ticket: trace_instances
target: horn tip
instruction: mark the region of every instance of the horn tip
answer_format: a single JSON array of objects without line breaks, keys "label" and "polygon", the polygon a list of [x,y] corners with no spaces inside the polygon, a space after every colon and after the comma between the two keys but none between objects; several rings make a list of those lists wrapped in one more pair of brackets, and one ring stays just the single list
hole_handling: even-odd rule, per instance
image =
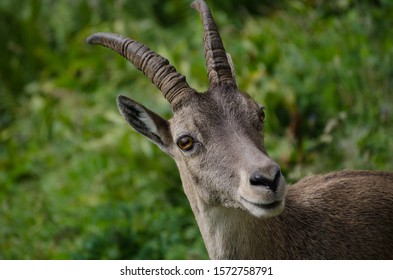
[{"label": "horn tip", "polygon": [[206,5],[205,1],[203,0],[194,0],[191,5],[191,7],[199,11],[201,10],[201,5]]},{"label": "horn tip", "polygon": [[98,32],[100,33],[95,33],[89,36],[86,40],[87,43],[90,44],[99,44],[102,40],[103,38],[107,38],[112,36],[114,34],[103,32]]},{"label": "horn tip", "polygon": [[95,44],[97,41],[100,33],[97,33],[90,35],[86,40],[87,43],[90,44]]}]

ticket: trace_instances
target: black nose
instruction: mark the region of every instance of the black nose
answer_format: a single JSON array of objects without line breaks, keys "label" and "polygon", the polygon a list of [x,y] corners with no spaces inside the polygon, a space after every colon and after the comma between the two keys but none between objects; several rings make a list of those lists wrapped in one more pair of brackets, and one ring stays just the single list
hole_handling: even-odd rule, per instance
[{"label": "black nose", "polygon": [[266,176],[260,171],[256,171],[251,175],[250,180],[250,184],[254,186],[260,186],[265,187],[272,190],[272,191],[276,191],[281,175],[280,169],[279,171],[278,169],[273,179]]}]

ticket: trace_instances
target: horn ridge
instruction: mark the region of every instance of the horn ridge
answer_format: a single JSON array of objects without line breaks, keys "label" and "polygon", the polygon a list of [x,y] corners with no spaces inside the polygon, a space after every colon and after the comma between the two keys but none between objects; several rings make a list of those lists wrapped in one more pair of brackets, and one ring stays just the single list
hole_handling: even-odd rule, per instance
[{"label": "horn ridge", "polygon": [[192,7],[199,12],[201,17],[204,30],[204,36],[203,36],[205,51],[205,58],[208,74],[209,83],[211,87],[215,87],[217,85],[221,83],[232,84],[237,85],[233,78],[231,68],[227,58],[226,52],[216,24],[210,10],[205,1],[201,0],[196,0],[192,3]]},{"label": "horn ridge", "polygon": [[165,98],[172,104],[176,100],[183,95],[191,92],[195,92],[188,84],[185,77],[176,71],[175,67],[169,63],[167,59],[159,55],[143,44],[134,40],[116,34],[103,32],[91,35],[86,41],[90,44],[96,44],[104,46],[115,51],[124,57],[134,65],[139,70],[145,74],[152,82],[156,86],[161,90]]}]

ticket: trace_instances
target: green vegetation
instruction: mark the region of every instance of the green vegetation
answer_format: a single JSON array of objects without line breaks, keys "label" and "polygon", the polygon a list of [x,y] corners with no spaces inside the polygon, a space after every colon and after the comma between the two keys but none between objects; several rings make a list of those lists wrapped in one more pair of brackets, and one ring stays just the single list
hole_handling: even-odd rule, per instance
[{"label": "green vegetation", "polygon": [[[87,46],[84,39],[93,32],[105,31],[126,35],[142,42],[168,58],[196,89],[203,91],[208,87],[203,58],[201,23],[197,12],[189,8],[189,0],[101,1],[2,0],[0,7],[0,259],[198,259],[207,257],[202,240],[182,189],[174,162],[146,139],[130,130],[117,111],[114,99],[118,93],[126,94],[167,118],[171,115],[169,106],[155,87],[120,56],[104,48]],[[226,1],[221,8],[218,3],[212,8],[226,46],[235,63],[239,87],[267,107],[266,146],[271,156],[280,163],[289,183],[307,175],[347,168],[393,170],[393,32],[393,5],[391,0],[281,1],[249,1]]]}]

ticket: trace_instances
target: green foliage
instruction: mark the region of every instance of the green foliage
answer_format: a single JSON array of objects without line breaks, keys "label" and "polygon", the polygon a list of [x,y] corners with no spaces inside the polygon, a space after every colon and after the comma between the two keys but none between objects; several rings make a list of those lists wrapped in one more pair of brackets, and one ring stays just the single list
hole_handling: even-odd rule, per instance
[{"label": "green foliage", "polygon": [[[0,212],[0,259],[198,259],[207,257],[200,235],[184,194],[174,162],[144,138],[130,130],[117,111],[114,100],[118,93],[127,94],[165,117],[170,118],[170,108],[152,84],[122,58],[103,48],[86,46],[85,39],[90,33],[108,31],[123,34],[145,43],[171,61],[197,90],[204,91],[207,84],[201,40],[202,34],[199,17],[189,6],[189,0],[99,1],[3,0],[0,4]],[[346,168],[392,170],[393,44],[391,33],[393,7],[390,1],[322,1],[249,1],[229,1],[211,6],[226,45],[235,63],[239,87],[267,107],[266,146],[271,156],[279,162],[290,183],[306,175]]]}]

